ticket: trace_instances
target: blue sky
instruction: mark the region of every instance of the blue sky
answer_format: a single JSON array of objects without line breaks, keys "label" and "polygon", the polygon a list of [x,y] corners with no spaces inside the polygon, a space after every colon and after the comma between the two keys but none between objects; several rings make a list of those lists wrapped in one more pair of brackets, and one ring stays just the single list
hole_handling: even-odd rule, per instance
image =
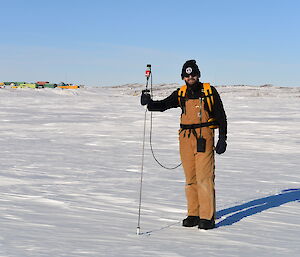
[{"label": "blue sky", "polygon": [[152,63],[153,83],[182,83],[180,76],[182,65],[187,59],[196,59],[202,74],[201,80],[217,85],[232,84],[248,84],[252,85],[271,84],[279,86],[300,86],[300,37],[299,33],[300,21],[300,1],[294,0],[223,0],[197,0],[182,1],[156,0],[151,1],[123,0],[98,1],[92,0],[54,0],[50,1],[34,0],[1,0],[0,41],[0,81],[30,81],[47,80],[54,83],[62,81],[90,85],[118,85],[128,83],[145,83],[144,71],[147,63]]}]

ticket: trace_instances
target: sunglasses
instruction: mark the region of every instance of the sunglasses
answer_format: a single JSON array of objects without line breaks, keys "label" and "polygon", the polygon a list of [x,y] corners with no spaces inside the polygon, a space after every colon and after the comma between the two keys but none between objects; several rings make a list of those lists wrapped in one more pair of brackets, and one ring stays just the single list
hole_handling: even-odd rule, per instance
[{"label": "sunglasses", "polygon": [[191,76],[192,77],[196,77],[198,75],[194,74],[188,74],[184,75],[185,78],[189,78]]}]

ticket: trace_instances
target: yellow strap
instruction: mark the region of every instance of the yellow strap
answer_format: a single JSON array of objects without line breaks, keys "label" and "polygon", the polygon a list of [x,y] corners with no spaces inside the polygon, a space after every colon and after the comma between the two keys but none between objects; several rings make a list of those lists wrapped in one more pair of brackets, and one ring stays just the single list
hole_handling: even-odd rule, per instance
[{"label": "yellow strap", "polygon": [[188,86],[184,85],[179,89],[178,94],[178,99],[179,105],[181,103],[180,98],[181,97],[185,97],[186,93],[187,87]]},{"label": "yellow strap", "polygon": [[209,109],[210,112],[212,112],[212,107],[214,104],[214,100],[212,94],[212,90],[210,84],[211,83],[203,83],[203,85],[204,93],[207,98],[207,102]]}]

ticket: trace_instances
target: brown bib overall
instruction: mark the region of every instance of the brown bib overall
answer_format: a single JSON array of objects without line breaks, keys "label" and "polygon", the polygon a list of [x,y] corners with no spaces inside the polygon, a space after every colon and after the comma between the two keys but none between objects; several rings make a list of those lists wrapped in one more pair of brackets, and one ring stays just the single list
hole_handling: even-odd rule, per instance
[{"label": "brown bib overall", "polygon": [[[194,134],[191,130],[180,130],[179,136],[180,146],[180,154],[185,174],[186,180],[185,190],[186,194],[187,202],[188,216],[200,216],[201,219],[210,219],[214,218],[215,212],[215,200],[214,177],[214,130],[207,127],[201,128],[202,137],[206,139],[206,152],[197,152],[197,140]],[[190,124],[200,124],[200,99],[187,99],[185,102],[185,111],[181,116],[181,124],[189,125]],[[204,108],[204,101],[202,101],[202,123],[208,122],[209,116],[208,112]],[[200,128],[196,128],[197,137],[200,137]]]}]

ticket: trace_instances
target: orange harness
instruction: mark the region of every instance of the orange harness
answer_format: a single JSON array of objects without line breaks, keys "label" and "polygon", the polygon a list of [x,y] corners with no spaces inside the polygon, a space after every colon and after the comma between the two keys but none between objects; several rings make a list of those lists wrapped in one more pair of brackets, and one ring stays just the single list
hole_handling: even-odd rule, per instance
[{"label": "orange harness", "polygon": [[[210,115],[213,111],[214,99],[210,83],[203,83],[203,91],[205,96],[205,100],[208,106],[209,112]],[[187,85],[184,85],[179,89],[178,94],[178,101],[181,106],[182,103],[182,99],[184,99],[186,95],[187,87]],[[215,124],[215,119],[211,117],[210,119],[209,117],[208,123],[210,123],[213,125],[208,125],[209,128],[214,129],[218,128],[219,126]]]}]

